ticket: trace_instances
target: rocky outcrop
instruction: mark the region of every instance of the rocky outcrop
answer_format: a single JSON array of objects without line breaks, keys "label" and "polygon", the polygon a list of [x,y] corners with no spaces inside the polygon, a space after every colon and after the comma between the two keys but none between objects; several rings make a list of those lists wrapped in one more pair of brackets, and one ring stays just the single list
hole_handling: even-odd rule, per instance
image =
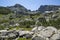
[{"label": "rocky outcrop", "polygon": [[60,40],[60,30],[58,30],[54,27],[50,26],[47,27],[41,26],[33,28],[31,31],[17,30],[8,31],[6,30],[0,30],[0,39],[3,38],[13,38],[14,39],[20,37],[25,38],[29,39],[27,38],[32,38],[32,40]]},{"label": "rocky outcrop", "polygon": [[[37,29],[37,33],[35,30],[33,37],[32,38],[32,40],[59,40],[60,38],[60,31],[58,30],[54,27],[50,26],[49,26],[45,28],[44,27],[41,31],[38,31],[38,29],[39,27],[36,28],[35,26],[35,28]],[[39,29],[40,30],[42,28]]]}]

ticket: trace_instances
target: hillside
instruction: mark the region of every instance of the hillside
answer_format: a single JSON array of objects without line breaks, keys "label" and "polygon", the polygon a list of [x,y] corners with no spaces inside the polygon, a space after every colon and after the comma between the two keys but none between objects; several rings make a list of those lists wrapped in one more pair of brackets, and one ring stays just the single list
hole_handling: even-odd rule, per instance
[{"label": "hillside", "polygon": [[9,9],[5,7],[0,7],[0,14],[5,14],[5,15],[10,13],[13,12]]},{"label": "hillside", "polygon": [[[15,5],[7,7],[0,7],[0,40],[58,40],[56,39],[60,40],[60,8],[59,10],[60,6],[55,6],[49,5],[51,6],[47,5],[41,6],[37,11],[33,11],[29,10],[23,6],[19,4],[15,4]],[[45,11],[48,11],[48,13],[45,13]],[[49,12],[49,11],[53,11],[54,12]],[[43,12],[44,12],[44,13],[43,14]],[[21,16],[21,14],[22,14],[22,15]],[[28,14],[28,15],[27,16],[27,14]],[[57,35],[56,36],[56,34],[57,34]]]}]

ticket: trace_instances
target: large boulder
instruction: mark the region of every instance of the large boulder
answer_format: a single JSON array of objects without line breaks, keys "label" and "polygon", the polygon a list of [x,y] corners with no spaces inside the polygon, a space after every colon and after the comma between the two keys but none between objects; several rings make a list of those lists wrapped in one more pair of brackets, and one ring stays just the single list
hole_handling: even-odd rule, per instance
[{"label": "large boulder", "polygon": [[52,40],[60,40],[60,34],[55,34],[49,39]]},{"label": "large boulder", "polygon": [[[39,33],[35,33],[32,38],[33,39],[35,39],[35,37],[39,37],[44,39],[39,39],[41,40],[45,39],[43,40],[49,40],[49,38],[45,37]],[[38,39],[36,39],[36,40],[37,40]]]},{"label": "large boulder", "polygon": [[49,39],[52,40],[60,40],[60,29],[59,29],[56,34],[55,34]]},{"label": "large boulder", "polygon": [[57,29],[53,27],[50,26],[46,28],[41,31],[40,32],[41,35],[45,37],[49,37],[50,38],[53,34],[57,33]]},{"label": "large boulder", "polygon": [[9,33],[8,36],[10,38],[15,38],[17,36],[13,33]]},{"label": "large boulder", "polygon": [[5,31],[7,30],[3,31],[4,30],[0,31],[0,38],[17,38],[18,37],[18,33],[15,31]]},{"label": "large boulder", "polygon": [[23,36],[28,39],[28,38],[32,38],[32,35],[31,34],[27,34]]},{"label": "large boulder", "polygon": [[32,38],[32,40],[47,40],[45,38],[38,36],[34,36],[36,37]]},{"label": "large boulder", "polygon": [[10,38],[14,38],[14,39],[18,37],[19,35],[17,31],[15,30],[10,30],[7,34],[8,37]]},{"label": "large boulder", "polygon": [[60,34],[60,28],[58,31],[58,34]]},{"label": "large boulder", "polygon": [[32,36],[33,32],[27,31],[19,31],[19,36],[22,37],[27,34],[31,34]]}]

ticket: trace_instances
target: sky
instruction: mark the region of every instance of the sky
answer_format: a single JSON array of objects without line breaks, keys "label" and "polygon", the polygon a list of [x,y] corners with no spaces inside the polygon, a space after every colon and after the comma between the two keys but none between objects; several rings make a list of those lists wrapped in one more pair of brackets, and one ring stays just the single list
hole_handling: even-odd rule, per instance
[{"label": "sky", "polygon": [[60,0],[0,0],[0,6],[11,6],[16,4],[20,4],[24,6],[24,7],[33,11],[33,10],[37,10],[41,5],[60,5]]}]

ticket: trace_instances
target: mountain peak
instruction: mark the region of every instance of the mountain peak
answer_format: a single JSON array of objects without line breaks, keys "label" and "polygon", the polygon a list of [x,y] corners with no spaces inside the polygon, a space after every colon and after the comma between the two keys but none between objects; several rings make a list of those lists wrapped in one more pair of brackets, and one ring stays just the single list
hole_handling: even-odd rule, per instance
[{"label": "mountain peak", "polygon": [[23,7],[23,6],[19,4],[15,4],[14,7]]}]

